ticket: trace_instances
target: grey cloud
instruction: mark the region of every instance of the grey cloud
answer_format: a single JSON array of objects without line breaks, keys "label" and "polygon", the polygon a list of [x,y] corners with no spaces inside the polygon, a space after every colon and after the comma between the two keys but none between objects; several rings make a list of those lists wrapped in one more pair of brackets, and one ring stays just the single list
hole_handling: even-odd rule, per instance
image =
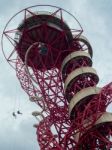
[{"label": "grey cloud", "polygon": [[11,124],[12,120],[11,122],[8,118],[8,121],[10,121],[10,123],[7,122],[7,123],[8,124],[4,125],[5,129],[5,134],[3,130],[0,131],[0,149],[3,150],[35,150],[35,149],[39,150],[39,148],[36,141],[36,131],[33,129],[32,124],[33,123],[32,120],[27,120],[25,119],[20,122],[18,126],[17,127],[17,123],[16,120],[13,120],[13,124],[12,122]]}]

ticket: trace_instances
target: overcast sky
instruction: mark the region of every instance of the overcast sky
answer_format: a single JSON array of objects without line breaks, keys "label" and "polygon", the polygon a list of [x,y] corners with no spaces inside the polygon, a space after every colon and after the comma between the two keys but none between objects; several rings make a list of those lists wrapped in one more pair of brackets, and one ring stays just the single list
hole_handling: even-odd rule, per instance
[{"label": "overcast sky", "polygon": [[[93,67],[96,68],[100,78],[99,86],[103,86],[108,83],[112,81],[112,38],[111,40],[112,34],[112,0],[10,0],[12,1],[6,0],[0,0],[0,36],[6,23],[10,18],[13,15],[17,12],[26,7],[39,4],[49,4],[58,6],[63,8],[69,11],[78,19],[82,26],[84,30],[84,34],[90,41],[93,48]],[[21,88],[19,82],[17,79],[14,71],[8,64],[5,60],[1,51],[0,52],[0,150],[40,150],[36,141],[36,130],[32,127],[36,120],[30,115],[33,110],[36,110],[36,105],[28,101],[28,97],[25,92]],[[18,110],[18,107],[23,113],[23,115],[18,117],[16,120],[12,117],[12,112]],[[111,112],[111,107],[110,110]]]}]

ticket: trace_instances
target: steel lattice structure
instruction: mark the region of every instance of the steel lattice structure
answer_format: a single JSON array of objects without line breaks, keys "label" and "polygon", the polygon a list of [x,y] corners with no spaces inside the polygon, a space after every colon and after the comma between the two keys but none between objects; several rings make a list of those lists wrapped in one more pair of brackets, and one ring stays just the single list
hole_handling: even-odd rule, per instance
[{"label": "steel lattice structure", "polygon": [[[96,70],[92,66],[92,48],[89,42],[82,34],[83,30],[79,22],[72,14],[61,8],[48,5],[39,5],[26,8],[13,16],[6,25],[2,37],[2,47],[5,58],[8,62],[16,71],[17,78],[19,79],[21,86],[28,95],[31,102],[35,102],[41,109],[41,111],[35,111],[31,114],[37,118],[42,117],[38,124],[34,125],[37,129],[37,138],[41,150],[110,150],[112,147],[112,114],[106,111],[107,107],[112,101],[112,83],[109,84],[102,88],[97,87],[99,79]],[[19,22],[19,26],[13,27],[14,21],[18,21],[22,17],[22,22]],[[12,45],[9,49],[5,48],[7,41]],[[67,19],[69,23],[65,23]],[[78,29],[73,29],[73,26]],[[8,50],[4,52],[4,49]],[[44,11],[46,8],[47,12]]]}]

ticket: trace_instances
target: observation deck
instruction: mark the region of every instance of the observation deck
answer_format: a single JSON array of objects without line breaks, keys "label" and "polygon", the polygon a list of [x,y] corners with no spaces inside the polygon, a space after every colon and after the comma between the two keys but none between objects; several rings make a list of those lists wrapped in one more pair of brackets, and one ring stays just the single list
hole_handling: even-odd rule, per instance
[{"label": "observation deck", "polygon": [[72,44],[73,38],[71,31],[66,22],[54,14],[52,14],[49,12],[35,12],[31,15],[26,16],[25,20],[21,22],[19,26],[18,25],[18,30],[16,33],[16,37],[15,35],[17,42],[16,49],[20,57],[23,61],[24,63],[25,59],[25,56],[26,52],[30,46],[34,44],[31,49],[28,55],[28,66],[32,66],[32,64],[35,69],[39,69],[41,70],[43,68],[49,69],[53,68],[53,67],[55,63],[55,67],[60,68],[61,65],[63,60],[69,53],[67,50],[69,49],[71,44]]}]

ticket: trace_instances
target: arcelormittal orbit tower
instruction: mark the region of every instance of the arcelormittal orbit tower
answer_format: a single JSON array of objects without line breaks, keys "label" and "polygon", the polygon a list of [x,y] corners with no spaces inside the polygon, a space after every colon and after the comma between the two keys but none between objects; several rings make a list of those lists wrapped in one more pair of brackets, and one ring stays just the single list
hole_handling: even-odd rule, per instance
[{"label": "arcelormittal orbit tower", "polygon": [[34,126],[37,130],[37,140],[41,150],[110,150],[112,147],[112,114],[106,111],[108,106],[112,101],[112,83],[109,84],[102,88],[98,87],[99,77],[96,71],[92,66],[92,59],[93,51],[88,39],[82,35],[83,31],[81,26],[77,19],[69,12],[59,7],[47,5],[38,5],[23,9],[13,16],[5,26],[2,37],[2,47],[4,55],[9,64],[15,69],[17,78],[19,79],[21,86],[28,95],[30,100],[38,105],[37,110],[31,113],[38,121]]}]

